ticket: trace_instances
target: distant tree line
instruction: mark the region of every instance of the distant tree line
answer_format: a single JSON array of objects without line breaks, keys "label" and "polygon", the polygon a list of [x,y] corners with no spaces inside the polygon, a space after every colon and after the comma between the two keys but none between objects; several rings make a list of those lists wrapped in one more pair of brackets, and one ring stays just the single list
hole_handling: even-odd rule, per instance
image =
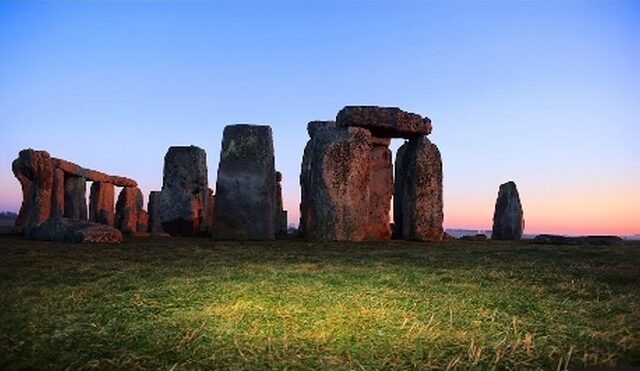
[{"label": "distant tree line", "polygon": [[16,213],[8,211],[3,211],[5,212],[0,212],[0,220],[14,220],[16,219],[18,215]]}]

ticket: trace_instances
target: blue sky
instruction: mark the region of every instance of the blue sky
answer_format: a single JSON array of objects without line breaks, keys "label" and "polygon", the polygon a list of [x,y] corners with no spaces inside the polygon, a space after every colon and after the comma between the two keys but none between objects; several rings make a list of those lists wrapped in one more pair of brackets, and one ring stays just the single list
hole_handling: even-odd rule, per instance
[{"label": "blue sky", "polygon": [[207,150],[210,182],[214,189],[223,126],[236,123],[270,124],[274,131],[277,168],[283,172],[286,204],[295,223],[299,194],[298,179],[308,120],[332,119],[342,106],[356,104],[395,106],[430,117],[435,128],[431,137],[443,154],[445,185],[445,220],[448,227],[489,228],[498,185],[512,179],[519,185],[529,232],[640,233],[640,3],[619,1],[521,2],[327,2],[127,2],[0,3],[0,210],[18,210],[20,190],[9,166],[21,148],[47,149],[51,154],[98,170],[136,178],[145,192],[161,188],[163,157],[170,145],[197,145]]}]

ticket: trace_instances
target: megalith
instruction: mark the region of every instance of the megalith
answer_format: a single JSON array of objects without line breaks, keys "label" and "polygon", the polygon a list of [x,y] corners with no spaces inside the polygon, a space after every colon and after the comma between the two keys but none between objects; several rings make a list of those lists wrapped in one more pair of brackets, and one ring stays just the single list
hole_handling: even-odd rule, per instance
[{"label": "megalith", "polygon": [[89,207],[90,221],[110,226],[114,226],[115,218],[114,208],[115,194],[115,188],[113,184],[108,182],[93,182],[90,189],[90,202]]},{"label": "megalith", "polygon": [[495,206],[492,231],[492,239],[497,240],[518,240],[522,238],[524,227],[523,211],[518,191],[516,185],[512,180],[508,182],[500,185],[498,195]]},{"label": "megalith", "polygon": [[389,216],[391,201],[393,193],[393,175],[392,156],[391,151],[388,147],[390,143],[390,138],[380,138],[372,137],[372,144],[370,168],[369,195],[369,218],[367,226],[367,239],[378,240],[386,240],[391,238],[390,220]]},{"label": "megalith", "polygon": [[27,149],[19,152],[18,158],[12,162],[12,170],[15,176],[21,184],[23,195],[23,200],[15,226],[20,231],[38,226],[50,217],[53,179],[53,171],[51,158],[48,152],[44,151],[38,151],[31,149]]},{"label": "megalith", "polygon": [[124,234],[131,234],[138,231],[138,211],[142,209],[142,194],[139,188],[135,187],[123,187],[119,195],[116,203],[115,226]]},{"label": "megalith", "polygon": [[168,149],[164,159],[163,182],[162,190],[160,194],[160,205],[159,212],[162,228],[165,232],[175,236],[194,236],[203,233],[206,228],[209,196],[207,163],[206,162],[206,152],[201,148],[194,146],[173,146]]},{"label": "megalith", "polygon": [[272,131],[270,126],[262,125],[243,125],[226,125],[223,134],[222,145],[218,170],[214,214],[213,237],[220,239],[249,240],[274,240],[275,223],[274,216],[276,207],[275,203],[276,177]]},{"label": "megalith", "polygon": [[307,145],[301,178],[303,198],[302,212],[304,223],[303,231],[305,237],[314,240],[359,241],[367,237],[367,223],[369,219],[369,192],[371,149],[371,135],[368,130],[356,127],[340,128],[329,127],[317,131]]},{"label": "megalith", "polygon": [[51,217],[64,217],[64,182],[65,174],[61,169],[53,167],[53,172],[52,194],[51,205]]},{"label": "megalith", "polygon": [[278,170],[276,173],[276,189],[274,193],[275,197],[274,218],[275,224],[274,222],[275,231],[274,231],[276,235],[287,235],[287,211],[283,208],[282,183],[282,175]]},{"label": "megalith", "polygon": [[77,220],[87,220],[86,184],[86,179],[82,177],[68,174],[65,174],[64,181],[64,217]]},{"label": "megalith", "polygon": [[361,127],[369,130],[373,136],[383,138],[414,138],[421,135],[427,135],[431,133],[432,129],[431,120],[414,113],[407,112],[395,107],[361,106],[347,106],[338,112],[336,119],[337,127]]},{"label": "megalith", "polygon": [[395,235],[401,238],[409,240],[432,241],[441,241],[444,235],[443,224],[443,216],[442,165],[440,153],[436,145],[430,142],[425,134],[405,142],[399,149],[396,156],[394,204],[394,221]]},{"label": "megalith", "polygon": [[160,216],[160,207],[161,191],[151,191],[149,194],[147,209],[148,209],[148,229],[150,233],[163,233],[163,231]]}]

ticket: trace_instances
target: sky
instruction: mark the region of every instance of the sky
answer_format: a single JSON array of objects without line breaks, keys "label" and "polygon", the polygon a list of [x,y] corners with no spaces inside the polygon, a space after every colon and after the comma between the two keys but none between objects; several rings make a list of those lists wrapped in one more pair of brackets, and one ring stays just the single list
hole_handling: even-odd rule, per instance
[{"label": "sky", "polygon": [[[52,155],[107,173],[135,178],[145,194],[161,188],[164,153],[172,145],[196,145],[207,151],[210,188],[215,186],[223,126],[236,123],[267,124],[273,128],[276,166],[283,174],[283,191],[290,224],[298,224],[300,191],[298,181],[308,121],[333,119],[344,105],[394,106],[429,117],[434,125],[430,140],[438,145],[443,157],[445,228],[490,229],[499,184],[513,179],[518,186],[526,220],[525,233],[595,234],[640,234],[640,2],[625,1],[369,2],[360,1],[276,2],[116,2],[0,2],[0,210],[19,211],[21,190],[11,171],[11,162],[23,148],[45,149]],[[403,141],[393,140],[392,149],[396,150]]]}]

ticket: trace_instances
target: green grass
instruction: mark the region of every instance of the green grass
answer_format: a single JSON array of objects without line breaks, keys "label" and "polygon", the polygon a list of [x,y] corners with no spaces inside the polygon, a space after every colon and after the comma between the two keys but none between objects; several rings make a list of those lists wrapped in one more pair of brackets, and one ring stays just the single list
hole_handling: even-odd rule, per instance
[{"label": "green grass", "polygon": [[309,243],[291,240],[261,243],[218,242],[206,239],[133,239],[119,245],[75,245],[26,241],[8,236],[0,237],[0,369],[34,368],[41,369],[204,369],[208,368],[259,369],[281,368],[382,369],[562,369],[575,366],[640,365],[640,244],[629,242],[622,246],[542,246],[508,242],[449,242],[434,244],[399,242],[377,243]]}]

